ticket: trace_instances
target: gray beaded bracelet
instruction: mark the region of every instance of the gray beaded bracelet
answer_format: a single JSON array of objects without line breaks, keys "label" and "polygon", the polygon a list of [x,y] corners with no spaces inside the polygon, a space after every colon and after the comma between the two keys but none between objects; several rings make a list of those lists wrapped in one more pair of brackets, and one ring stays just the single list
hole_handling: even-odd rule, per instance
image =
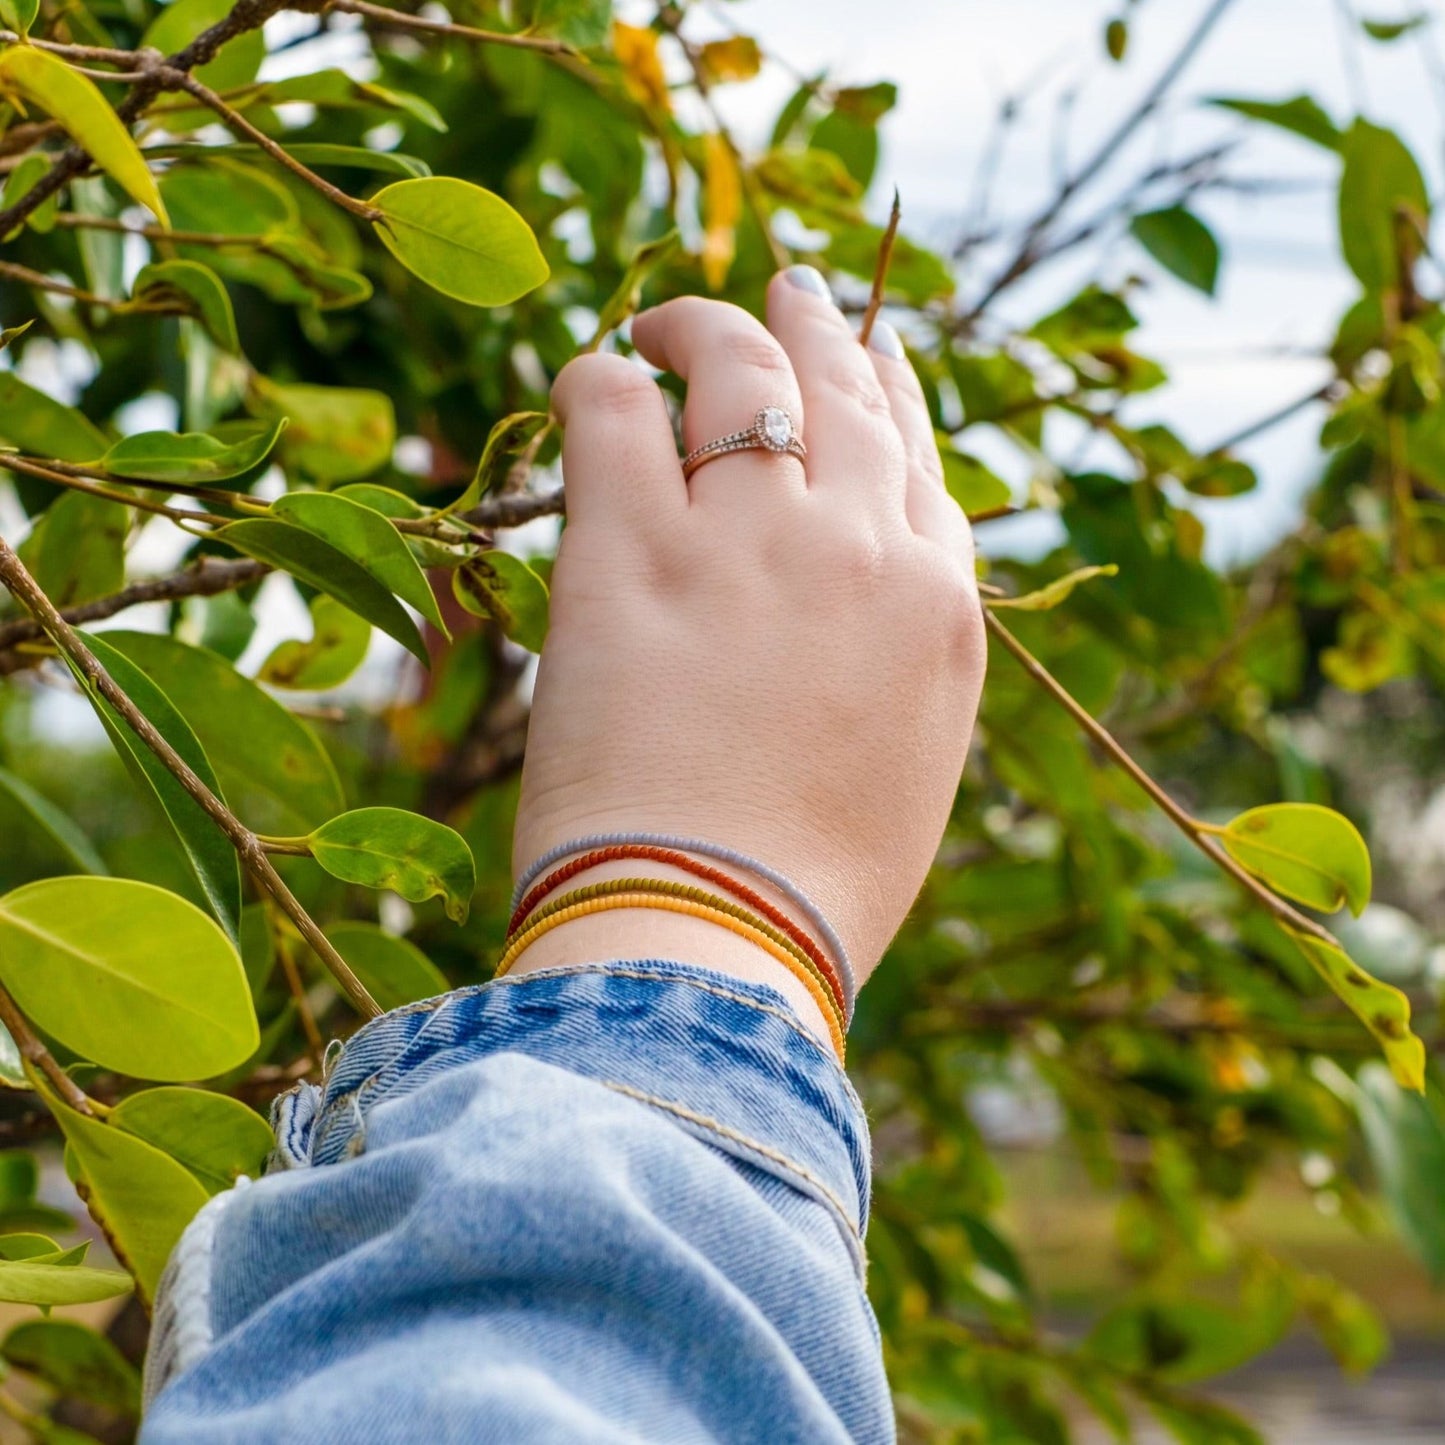
[{"label": "gray beaded bracelet", "polygon": [[822,912],[802,890],[784,875],[761,862],[732,849],[702,840],[664,834],[620,832],[590,835],[557,845],[532,862],[520,876],[512,893],[510,911],[514,911],[533,882],[550,867],[568,855],[612,846],[633,844],[668,848],[697,854],[727,863],[763,878],[792,900],[818,931],[835,959],[844,989],[847,1019],[851,1021],[857,989],[856,979],[842,940]]}]

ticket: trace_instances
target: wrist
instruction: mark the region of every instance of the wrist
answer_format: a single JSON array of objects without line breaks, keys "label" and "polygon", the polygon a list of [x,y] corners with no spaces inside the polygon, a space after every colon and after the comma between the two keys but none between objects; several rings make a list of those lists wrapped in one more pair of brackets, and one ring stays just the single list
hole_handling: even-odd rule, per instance
[{"label": "wrist", "polygon": [[[545,969],[606,961],[664,959],[706,968],[741,980],[770,986],[785,998],[800,1021],[830,1053],[834,1047],[825,1013],[804,983],[791,971],[758,946],[706,919],[647,908],[619,908],[574,918],[539,937],[523,951],[509,971],[509,976],[519,976]],[[602,867],[587,874],[588,881],[601,881]],[[634,865],[611,876],[630,876],[638,871]]]}]

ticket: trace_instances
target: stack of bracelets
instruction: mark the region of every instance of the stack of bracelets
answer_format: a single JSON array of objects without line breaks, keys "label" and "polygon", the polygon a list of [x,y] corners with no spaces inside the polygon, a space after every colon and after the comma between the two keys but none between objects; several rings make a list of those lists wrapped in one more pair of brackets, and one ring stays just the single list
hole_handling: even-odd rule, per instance
[{"label": "stack of bracelets", "polygon": [[[840,1062],[844,1056],[844,1038],[851,1016],[857,984],[842,941],[815,904],[788,878],[754,859],[707,841],[648,833],[616,833],[582,837],[551,849],[527,868],[515,886],[508,932],[496,977],[506,974],[529,945],[563,923],[588,914],[623,908],[650,908],[695,916],[717,924],[757,945],[796,976],[820,1007]],[[623,859],[667,864],[712,884],[730,897],[703,887],[643,876],[612,879],[556,893],[565,883],[595,866]],[[761,877],[789,898],[817,929],[827,952],[807,931],[741,881],[691,855],[710,857]]]}]

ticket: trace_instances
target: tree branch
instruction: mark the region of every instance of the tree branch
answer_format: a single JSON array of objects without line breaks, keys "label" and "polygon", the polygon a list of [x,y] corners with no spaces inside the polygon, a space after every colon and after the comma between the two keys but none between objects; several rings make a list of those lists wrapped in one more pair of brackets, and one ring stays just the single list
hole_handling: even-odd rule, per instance
[{"label": "tree branch", "polygon": [[[64,609],[59,615],[67,622],[77,624],[106,619],[133,606],[152,602],[173,601],[193,596],[208,597],[239,589],[266,576],[272,569],[266,564],[252,560],[225,561],[204,556],[198,562],[182,571],[168,576],[135,582],[115,593]],[[21,619],[0,625],[0,654],[21,644],[38,640],[45,636],[45,629],[35,619]],[[0,655],[0,675],[11,670]]]},{"label": "tree branch", "polygon": [[550,55],[562,55],[581,60],[580,53],[571,45],[561,40],[522,34],[488,31],[465,25],[428,19],[371,3],[367,0],[328,0],[325,11],[355,14],[369,19],[386,28],[429,34],[444,35],[476,42],[530,50]]},{"label": "tree branch", "polygon": [[1199,850],[1249,892],[1280,922],[1292,931],[1308,935],[1337,949],[1342,946],[1329,931],[1288,904],[1242,868],[1208,836],[1197,819],[1173,800],[1112,736],[985,607],[983,617],[989,630],[1027,672],[1136,783]]},{"label": "tree branch", "polygon": [[[185,72],[212,59],[223,44],[240,34],[262,27],[266,20],[283,9],[312,10],[320,6],[310,0],[240,0],[229,14],[200,34],[186,46],[164,60],[166,69]],[[49,198],[90,167],[92,157],[84,148],[72,144],[56,157],[46,175],[12,205],[0,210],[0,235],[7,235]],[[121,123],[127,126],[141,115],[166,85],[158,73],[136,84],[114,111]]]},{"label": "tree branch", "polygon": [[875,321],[884,301],[887,276],[901,218],[901,198],[895,186],[889,220],[881,240],[869,300],[862,319],[859,336],[860,344],[867,347]]},{"label": "tree branch", "polygon": [[1235,0],[1211,0],[1198,23],[1138,103],[1105,138],[1088,160],[1061,184],[1053,197],[1026,227],[1024,236],[1013,258],[987,287],[971,308],[968,319],[975,319],[1004,291],[1035,264],[1038,242],[1072,199],[1096,177],[1155,110]]},{"label": "tree branch", "polygon": [[376,1017],[381,1011],[369,993],[276,872],[255,834],[245,827],[178,754],[113,679],[32,578],[12,548],[0,538],[0,580],[36,620],[56,647],[74,664],[97,694],[107,701],[232,843],[245,868],[286,914],[325,963],[357,1010],[367,1017]]}]

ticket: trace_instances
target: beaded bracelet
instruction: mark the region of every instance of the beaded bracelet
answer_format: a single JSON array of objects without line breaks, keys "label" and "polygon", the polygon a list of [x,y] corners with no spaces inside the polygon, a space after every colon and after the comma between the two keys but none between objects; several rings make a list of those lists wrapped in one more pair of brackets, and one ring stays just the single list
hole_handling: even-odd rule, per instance
[{"label": "beaded bracelet", "polygon": [[850,1013],[848,998],[835,968],[811,937],[784,913],[743,883],[676,850],[638,844],[623,844],[592,851],[572,860],[551,872],[530,890],[512,914],[508,927],[508,934],[514,933],[540,902],[564,882],[598,865],[614,861],[638,858],[667,864],[719,885],[754,910],[795,942],[820,971],[837,998],[846,1018]]},{"label": "beaded bracelet", "polygon": [[835,959],[844,988],[847,1015],[851,1018],[853,1001],[857,992],[857,981],[842,940],[822,912],[802,890],[784,875],[762,862],[729,848],[703,840],[674,835],[643,832],[618,832],[588,835],[553,847],[531,863],[517,879],[510,904],[514,909],[535,880],[555,863],[571,854],[623,844],[643,844],[694,853],[728,863],[764,879],[792,899],[817,930]]},{"label": "beaded bracelet", "polygon": [[792,955],[752,927],[717,910],[688,900],[648,893],[632,893],[594,899],[569,906],[527,927],[511,941],[499,962],[495,976],[499,978],[509,972],[526,948],[550,931],[573,919],[591,914],[626,908],[651,908],[698,917],[717,924],[761,947],[799,979],[819,1006],[827,1025],[830,1039],[841,1063],[845,1056],[844,1034],[828,993],[814,977],[801,969]]},{"label": "beaded bracelet", "polygon": [[[837,998],[832,981],[794,940],[747,909],[703,888],[674,881],[643,877],[632,877],[602,881],[571,890],[535,909],[526,919],[527,926],[567,907],[593,898],[633,892],[648,892],[686,899],[714,908],[746,923],[792,954],[799,965],[829,992],[829,1004],[841,1027],[846,1028],[841,1003]],[[509,933],[506,946],[521,929],[515,927]]]}]

